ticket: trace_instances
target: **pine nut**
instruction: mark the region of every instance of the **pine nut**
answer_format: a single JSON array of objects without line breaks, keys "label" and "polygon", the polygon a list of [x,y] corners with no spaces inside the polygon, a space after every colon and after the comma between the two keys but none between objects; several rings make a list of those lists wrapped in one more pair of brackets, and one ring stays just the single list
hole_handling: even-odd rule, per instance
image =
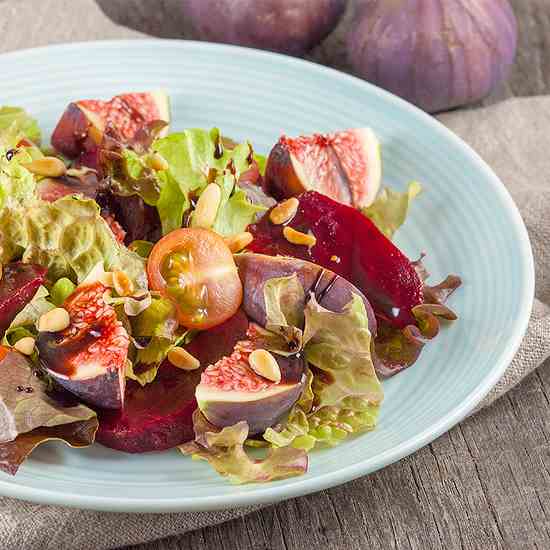
[{"label": "pine nut", "polygon": [[200,366],[200,361],[184,349],[180,347],[174,347],[168,352],[167,357],[171,364],[180,369],[189,371],[198,369]]},{"label": "pine nut", "polygon": [[163,171],[168,169],[169,165],[165,158],[158,153],[152,153],[148,159],[148,163],[149,167],[157,171]]},{"label": "pine nut", "polygon": [[60,177],[66,174],[66,166],[61,160],[55,157],[44,157],[34,160],[29,163],[23,164],[24,167],[32,173],[38,176],[49,177],[53,178]]},{"label": "pine nut", "polygon": [[35,339],[31,337],[23,337],[16,342],[13,347],[18,351],[24,355],[32,355],[35,345]]},{"label": "pine nut", "polygon": [[191,223],[192,227],[197,227],[209,229],[214,223],[221,200],[221,188],[215,183],[211,183],[203,191],[198,200],[193,214]]},{"label": "pine nut", "polygon": [[113,286],[115,290],[119,296],[131,296],[134,291],[134,285],[127,275],[124,271],[115,271],[112,275],[113,282]]},{"label": "pine nut", "polygon": [[253,350],[249,357],[249,362],[253,371],[267,379],[276,383],[281,382],[281,373],[280,368],[274,356],[269,351],[262,349]]},{"label": "pine nut", "polygon": [[249,232],[244,232],[228,237],[224,238],[226,243],[232,253],[236,253],[242,250],[247,246],[253,241],[253,235]]},{"label": "pine nut", "polygon": [[69,313],[63,308],[54,308],[40,317],[38,324],[38,330],[41,332],[58,332],[67,328],[70,323]]},{"label": "pine nut", "polygon": [[316,242],[316,239],[314,235],[310,233],[308,234],[303,233],[296,230],[288,226],[283,229],[283,234],[286,240],[293,244],[300,245],[304,245],[310,247],[315,246]]},{"label": "pine nut", "polygon": [[273,208],[270,213],[269,218],[273,224],[278,225],[285,223],[291,220],[295,215],[299,206],[299,202],[297,198],[293,197],[282,202]]}]

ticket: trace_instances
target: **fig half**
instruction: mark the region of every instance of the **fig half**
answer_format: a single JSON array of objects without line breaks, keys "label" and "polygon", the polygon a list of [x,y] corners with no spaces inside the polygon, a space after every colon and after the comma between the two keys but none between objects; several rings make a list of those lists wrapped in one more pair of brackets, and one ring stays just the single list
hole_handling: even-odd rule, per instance
[{"label": "fig half", "polygon": [[267,163],[265,177],[266,190],[276,198],[281,199],[299,195],[307,190],[315,190],[345,204],[360,207],[369,206],[374,200],[379,189],[381,180],[381,166],[380,145],[373,131],[368,128],[359,128],[327,134],[316,134],[295,138],[281,137],[270,153]]},{"label": "fig half", "polygon": [[69,312],[70,324],[65,330],[58,332],[40,332],[37,341],[40,363],[56,381],[61,386],[80,398],[89,405],[105,408],[118,409],[123,406],[125,387],[125,369],[129,343],[129,338],[113,307],[105,303],[103,295],[108,288],[97,282],[87,285],[83,285],[67,298],[63,306]]},{"label": "fig half", "polygon": [[208,421],[220,428],[231,426],[243,420],[247,422],[250,436],[261,433],[278,422],[298,399],[303,389],[305,381],[304,373],[305,367],[304,361],[300,355],[285,357],[273,354],[281,371],[281,381],[276,383],[255,373],[250,365],[249,358],[255,347],[252,341],[244,341],[237,344],[232,354],[221,359],[216,363],[206,368],[201,377],[201,381],[195,393],[199,408]]}]

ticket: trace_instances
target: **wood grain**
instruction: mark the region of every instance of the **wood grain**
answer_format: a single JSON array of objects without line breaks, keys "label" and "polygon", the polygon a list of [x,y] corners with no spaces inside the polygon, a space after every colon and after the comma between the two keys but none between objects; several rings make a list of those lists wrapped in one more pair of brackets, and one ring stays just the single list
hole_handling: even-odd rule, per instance
[{"label": "wood grain", "polygon": [[[296,550],[325,549],[447,549],[550,548],[550,366],[549,362],[493,405],[467,420],[419,452],[377,473],[334,489],[282,503],[232,522],[134,548],[138,550],[233,549],[247,550],[274,549]],[[490,103],[506,97],[550,94],[550,0],[512,0],[519,19],[520,37],[517,61],[507,83],[484,102]],[[181,10],[182,0],[96,0],[99,5],[115,22],[152,35],[173,38],[193,37],[192,32]],[[311,59],[349,71],[342,40],[350,18],[348,14],[331,37],[312,54]]]}]

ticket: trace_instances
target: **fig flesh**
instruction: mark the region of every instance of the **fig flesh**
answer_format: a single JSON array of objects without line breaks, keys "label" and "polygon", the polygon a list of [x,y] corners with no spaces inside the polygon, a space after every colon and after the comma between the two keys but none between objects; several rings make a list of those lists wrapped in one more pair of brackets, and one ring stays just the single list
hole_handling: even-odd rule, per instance
[{"label": "fig flesh", "polygon": [[265,183],[266,190],[278,199],[296,196],[308,190],[316,190],[342,203],[364,208],[373,202],[380,187],[381,171],[380,145],[373,131],[367,128],[359,128],[327,134],[317,134],[295,138],[281,137],[270,153],[266,166]]},{"label": "fig flesh", "polygon": [[377,315],[399,329],[416,322],[411,310],[423,301],[422,282],[409,259],[388,239],[378,229],[369,219],[356,209],[339,203],[315,191],[310,191],[298,196],[299,204],[296,214],[288,225],[304,233],[310,231],[316,237],[316,245],[309,247],[290,243],[283,235],[283,225],[274,225],[269,219],[269,212],[257,223],[248,228],[255,238],[248,247],[250,251],[274,256],[278,255],[289,256],[309,261],[329,269],[355,285],[367,297]]},{"label": "fig flesh", "polygon": [[69,312],[70,324],[65,330],[58,332],[40,332],[36,344],[39,351],[40,363],[56,381],[61,386],[80,398],[89,405],[105,408],[118,409],[124,405],[125,369],[129,343],[128,334],[119,320],[113,307],[105,303],[103,295],[108,288],[97,282],[87,285],[81,285],[68,297],[62,306]]}]

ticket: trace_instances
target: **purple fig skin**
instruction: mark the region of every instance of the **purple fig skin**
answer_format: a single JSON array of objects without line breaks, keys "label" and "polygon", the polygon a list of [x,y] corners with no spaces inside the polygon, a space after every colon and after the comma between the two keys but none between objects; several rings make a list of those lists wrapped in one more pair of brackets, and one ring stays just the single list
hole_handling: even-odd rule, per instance
[{"label": "purple fig skin", "polygon": [[357,74],[363,78],[413,103],[430,113],[437,112],[479,101],[491,93],[507,76],[514,60],[517,46],[517,21],[508,0],[392,0],[359,0],[347,41],[349,59]]},{"label": "purple fig skin", "polygon": [[345,8],[346,0],[184,0],[184,8],[201,39],[276,51],[299,56],[304,54],[322,41],[335,27]]},{"label": "purple fig skin", "polygon": [[328,270],[310,262],[290,257],[272,256],[250,253],[236,255],[235,259],[243,285],[243,303],[242,308],[249,317],[261,326],[265,326],[267,320],[263,290],[265,282],[271,278],[284,277],[296,274],[307,296],[310,292],[314,291],[320,305],[334,312],[339,312],[352,300],[352,293],[360,296],[363,300],[368,318],[369,329],[372,335],[376,335],[377,329],[376,319],[372,308],[366,297],[353,285],[343,278]]},{"label": "purple fig skin", "polygon": [[220,401],[212,401],[207,404],[202,412],[211,423],[220,428],[229,427],[244,419],[248,423],[250,436],[263,433],[266,429],[277,424],[294,405],[299,398],[303,390],[303,383],[301,384],[291,384],[285,387],[285,391],[277,395],[241,403],[223,401],[223,396],[220,391]]},{"label": "purple fig skin", "polygon": [[262,433],[268,428],[277,424],[298,400],[304,388],[305,380],[304,374],[305,368],[304,359],[299,355],[285,357],[278,355],[274,355],[281,371],[281,382],[270,387],[281,391],[268,397],[252,392],[248,395],[258,398],[243,402],[224,400],[224,394],[229,392],[219,391],[219,400],[211,400],[201,405],[201,411],[210,422],[220,428],[231,426],[243,420],[248,423],[250,436]]}]

